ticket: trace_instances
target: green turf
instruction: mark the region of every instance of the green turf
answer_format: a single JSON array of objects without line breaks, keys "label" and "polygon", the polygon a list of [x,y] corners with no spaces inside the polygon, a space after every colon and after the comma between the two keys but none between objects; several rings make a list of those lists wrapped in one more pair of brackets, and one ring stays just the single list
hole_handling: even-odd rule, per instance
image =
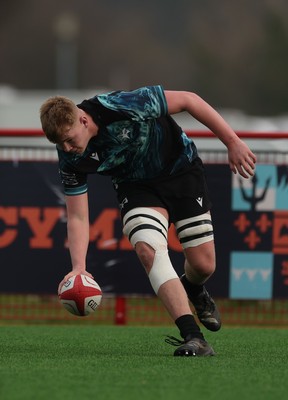
[{"label": "green turf", "polygon": [[2,326],[0,348],[0,400],[84,400],[89,399],[102,400],[158,400],[213,399],[222,400],[269,399],[274,400],[287,398],[288,388],[287,347],[288,331],[284,329],[223,328],[220,332],[205,334],[217,353],[216,357],[200,358],[178,358],[172,356],[174,348],[163,342],[166,334],[178,335],[174,327],[160,327],[70,326]]}]

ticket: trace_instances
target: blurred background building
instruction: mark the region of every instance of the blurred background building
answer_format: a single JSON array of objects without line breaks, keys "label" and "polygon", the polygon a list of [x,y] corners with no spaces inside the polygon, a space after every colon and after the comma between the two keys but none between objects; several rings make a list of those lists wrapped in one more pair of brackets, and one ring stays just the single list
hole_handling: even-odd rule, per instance
[{"label": "blurred background building", "polygon": [[215,107],[224,111],[232,123],[239,129],[253,129],[256,122],[256,129],[277,130],[287,130],[288,98],[288,4],[287,0],[244,0],[240,1],[222,0],[218,3],[214,0],[144,0],[104,0],[53,0],[47,1],[25,0],[0,0],[0,127],[39,127],[38,114],[39,104],[50,94],[69,94],[77,101],[100,90],[124,89],[128,90],[144,85],[162,84],[168,89],[196,91]]}]

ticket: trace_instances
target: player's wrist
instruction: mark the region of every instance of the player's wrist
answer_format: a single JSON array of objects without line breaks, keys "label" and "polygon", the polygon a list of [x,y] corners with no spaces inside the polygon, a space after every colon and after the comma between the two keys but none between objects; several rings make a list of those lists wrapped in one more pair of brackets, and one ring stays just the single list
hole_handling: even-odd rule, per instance
[{"label": "player's wrist", "polygon": [[76,274],[86,273],[86,266],[84,265],[73,265],[72,268],[72,272]]}]

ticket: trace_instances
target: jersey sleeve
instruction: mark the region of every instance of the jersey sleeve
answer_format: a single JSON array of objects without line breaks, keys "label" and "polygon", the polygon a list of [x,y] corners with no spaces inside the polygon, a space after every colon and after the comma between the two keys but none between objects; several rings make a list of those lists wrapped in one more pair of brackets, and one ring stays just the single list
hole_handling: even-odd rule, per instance
[{"label": "jersey sleeve", "polygon": [[85,174],[81,174],[77,172],[66,172],[65,170],[59,169],[59,172],[65,195],[69,196],[73,196],[82,194],[86,193],[88,189],[87,182],[87,178]]},{"label": "jersey sleeve", "polygon": [[86,193],[88,190],[87,178],[87,174],[83,172],[78,171],[70,166],[61,156],[62,152],[58,150],[59,164],[59,173],[60,177],[63,187],[65,195],[70,196],[80,195]]},{"label": "jersey sleeve", "polygon": [[148,119],[152,119],[167,115],[168,111],[168,108],[163,88],[160,84],[156,86],[147,86],[129,92],[121,91],[111,92],[106,94],[98,95],[97,98],[102,105],[112,110],[120,112],[129,118],[136,121],[142,121]]}]

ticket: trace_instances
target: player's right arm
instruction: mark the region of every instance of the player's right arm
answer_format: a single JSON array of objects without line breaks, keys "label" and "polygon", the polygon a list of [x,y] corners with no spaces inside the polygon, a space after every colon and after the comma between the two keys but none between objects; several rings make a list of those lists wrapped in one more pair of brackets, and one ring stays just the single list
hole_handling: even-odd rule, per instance
[{"label": "player's right arm", "polygon": [[247,178],[254,175],[256,157],[250,149],[236,134],[230,126],[215,109],[195,93],[184,91],[165,91],[165,93],[169,114],[175,114],[184,111],[188,112],[192,116],[207,127],[224,143],[228,150],[228,157],[230,168],[235,175],[238,172],[242,177]]},{"label": "player's right arm", "polygon": [[72,275],[84,274],[93,278],[91,274],[86,271],[86,258],[89,242],[89,218],[88,197],[87,193],[78,195],[65,197],[67,214],[67,228],[68,244],[72,265],[72,271],[68,273],[60,283],[59,286],[59,291],[64,282],[66,282]]}]

